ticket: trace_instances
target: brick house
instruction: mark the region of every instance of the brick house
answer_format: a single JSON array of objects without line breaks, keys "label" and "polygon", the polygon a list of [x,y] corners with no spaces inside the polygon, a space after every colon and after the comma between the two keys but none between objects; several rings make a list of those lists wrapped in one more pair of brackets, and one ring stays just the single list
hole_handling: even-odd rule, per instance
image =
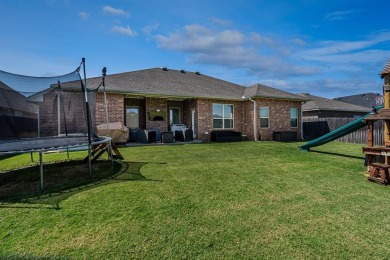
[{"label": "brick house", "polygon": [[[272,132],[277,131],[291,131],[296,132],[299,138],[301,130],[301,103],[307,100],[307,98],[258,84],[246,87],[198,73],[164,68],[154,68],[142,70],[108,75],[105,78],[106,93],[108,108],[109,122],[121,122],[129,128],[146,129],[159,128],[162,132],[169,131],[172,124],[185,124],[187,128],[192,129],[195,138],[205,141],[210,141],[211,132],[217,130],[234,130],[240,132],[250,140],[272,140]],[[106,116],[103,93],[99,91],[96,98],[96,124],[106,123]],[[99,77],[87,79],[87,87],[92,88],[99,85],[103,79]]]},{"label": "brick house", "polygon": [[299,93],[299,95],[309,100],[302,105],[302,117],[305,118],[353,118],[360,117],[368,113],[371,109],[367,107],[339,101],[340,100],[329,99],[317,96],[312,95],[307,93]]}]

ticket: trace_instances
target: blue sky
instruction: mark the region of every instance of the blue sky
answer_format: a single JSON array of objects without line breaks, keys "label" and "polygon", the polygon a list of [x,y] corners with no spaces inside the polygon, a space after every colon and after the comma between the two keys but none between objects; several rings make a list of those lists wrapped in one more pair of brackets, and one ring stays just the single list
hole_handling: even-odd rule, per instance
[{"label": "blue sky", "polygon": [[169,0],[161,1],[149,0],[143,1],[119,0],[115,1],[59,0],[0,0],[0,17],[0,70],[21,74],[40,76],[50,76],[68,73],[78,66],[82,57],[86,58],[87,77],[99,76],[104,65],[110,74],[156,67],[165,67],[190,71],[199,71],[204,74],[246,86],[258,83],[295,93],[304,92],[329,98],[370,92],[381,93],[383,82],[378,75],[390,57],[390,26],[387,9],[383,1],[341,0],[318,1],[314,0],[289,1],[265,0],[209,1],[203,0],[173,1]]}]

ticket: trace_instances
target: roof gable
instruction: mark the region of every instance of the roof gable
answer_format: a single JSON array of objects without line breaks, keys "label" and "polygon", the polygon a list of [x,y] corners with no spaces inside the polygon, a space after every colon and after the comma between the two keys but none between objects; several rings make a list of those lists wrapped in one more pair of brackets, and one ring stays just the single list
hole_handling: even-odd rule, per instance
[{"label": "roof gable", "polygon": [[244,96],[246,97],[250,97],[254,98],[256,97],[265,98],[284,99],[300,101],[304,101],[308,100],[304,97],[284,91],[274,88],[270,87],[260,84],[256,84],[249,87],[245,89]]}]

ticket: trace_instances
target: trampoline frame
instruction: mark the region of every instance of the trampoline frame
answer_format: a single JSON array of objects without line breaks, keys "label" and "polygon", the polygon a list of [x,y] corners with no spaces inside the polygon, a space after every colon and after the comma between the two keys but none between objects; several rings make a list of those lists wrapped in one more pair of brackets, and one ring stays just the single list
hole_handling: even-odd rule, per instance
[{"label": "trampoline frame", "polygon": [[44,191],[44,185],[43,162],[43,153],[49,151],[62,150],[66,149],[67,151],[71,148],[81,147],[88,146],[88,151],[89,171],[90,177],[92,174],[92,169],[91,160],[92,148],[93,146],[106,143],[107,147],[107,151],[113,165],[113,158],[111,142],[111,137],[99,137],[99,139],[89,141],[87,136],[58,137],[44,138],[33,138],[22,140],[11,140],[0,143],[1,148],[1,144],[5,144],[15,142],[21,142],[26,143],[30,142],[39,141],[58,139],[58,140],[68,138],[68,139],[73,137],[75,138],[85,137],[84,141],[66,145],[51,145],[48,147],[42,147],[42,145],[38,147],[29,149],[14,150],[0,151],[0,155],[29,153],[38,152],[39,154],[40,178],[40,190],[42,194]]}]

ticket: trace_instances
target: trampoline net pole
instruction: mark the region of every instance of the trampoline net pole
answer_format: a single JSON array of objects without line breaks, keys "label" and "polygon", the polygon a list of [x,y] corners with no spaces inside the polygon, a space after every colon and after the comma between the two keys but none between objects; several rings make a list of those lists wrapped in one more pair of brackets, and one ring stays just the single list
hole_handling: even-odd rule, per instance
[{"label": "trampoline net pole", "polygon": [[109,129],[109,124],[108,111],[108,107],[106,91],[105,84],[106,71],[107,71],[106,67],[103,67],[102,72],[102,81],[104,97],[105,110],[106,116],[107,132],[107,136],[110,136]]},{"label": "trampoline net pole", "polygon": [[39,155],[40,169],[40,191],[43,195],[44,189],[44,181],[43,170],[43,166],[42,151],[39,151]]},{"label": "trampoline net pole", "polygon": [[108,142],[107,146],[108,150],[107,150],[109,158],[111,159],[111,164],[113,168],[113,158],[112,147],[111,143],[112,143],[112,140],[110,140],[110,142]]},{"label": "trampoline net pole", "polygon": [[91,144],[88,144],[88,158],[89,172],[89,176],[92,177],[92,161],[91,159],[92,155]]},{"label": "trampoline net pole", "polygon": [[105,109],[106,116],[107,132],[107,136],[110,136],[109,130],[109,126],[108,111],[108,106],[105,87],[103,84],[104,97]]},{"label": "trampoline net pole", "polygon": [[59,89],[57,92],[57,120],[58,118],[57,122],[57,126],[58,128],[57,135],[60,136],[61,134],[61,118],[60,114],[61,116],[60,109],[61,111],[60,104],[60,98],[61,100]]}]

